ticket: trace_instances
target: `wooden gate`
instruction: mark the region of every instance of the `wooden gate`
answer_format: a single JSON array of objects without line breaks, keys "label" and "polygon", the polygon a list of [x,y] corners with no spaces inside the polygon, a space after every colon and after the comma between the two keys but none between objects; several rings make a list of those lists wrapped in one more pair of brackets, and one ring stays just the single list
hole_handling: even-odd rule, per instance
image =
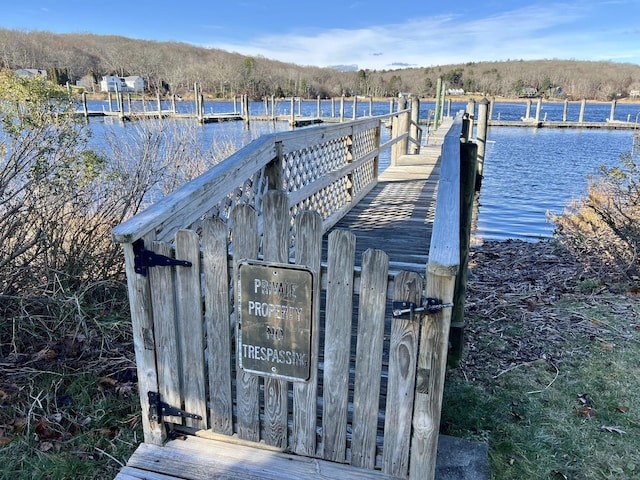
[{"label": "wooden gate", "polygon": [[[433,478],[451,309],[424,316],[411,307],[422,304],[423,293],[450,303],[458,264],[459,172],[459,139],[455,132],[446,139],[440,181],[448,185],[439,191],[426,283],[416,272],[390,272],[388,257],[382,250],[367,250],[356,268],[354,234],[343,230],[332,231],[323,241],[323,234],[341,203],[321,213],[304,209],[301,186],[289,191],[263,189],[255,178],[244,190],[260,195],[257,207],[237,202],[220,218],[211,215],[198,222],[199,212],[212,212],[201,196],[206,193],[208,202],[219,201],[210,186],[257,169],[261,179],[281,178],[268,162],[281,161],[290,176],[309,182],[310,198],[338,183],[348,192],[347,201],[362,197],[359,171],[377,162],[376,123],[355,122],[352,126],[302,132],[306,144],[277,142],[274,151],[257,144],[241,163],[233,162],[175,195],[179,203],[132,219],[125,228],[114,229],[114,238],[123,242],[134,333],[145,440],[116,478],[123,480],[135,478],[167,479],[172,478]],[[335,162],[334,171],[321,178],[305,174],[300,167],[288,168],[288,144],[299,150],[307,169],[316,168],[319,156],[310,153],[311,137],[331,156],[342,155],[347,163]],[[392,315],[392,301],[406,302],[403,315]],[[335,143],[333,134],[348,148],[324,148]],[[354,129],[366,127],[375,134],[354,134]],[[177,221],[194,227],[177,230]],[[270,274],[286,280],[270,282]],[[198,208],[181,206],[196,201]]]}]

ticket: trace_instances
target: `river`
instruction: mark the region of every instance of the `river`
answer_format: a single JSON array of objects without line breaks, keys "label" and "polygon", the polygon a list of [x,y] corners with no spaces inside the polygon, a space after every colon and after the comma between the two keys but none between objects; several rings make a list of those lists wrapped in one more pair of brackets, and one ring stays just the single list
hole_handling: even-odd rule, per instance
[{"label": "river", "polygon": [[[483,182],[478,201],[478,211],[474,234],[478,240],[502,240],[510,238],[532,241],[553,237],[554,225],[548,221],[548,213],[560,213],[569,202],[584,195],[590,178],[601,165],[612,166],[618,162],[621,154],[631,151],[633,130],[531,128],[515,127],[489,127]],[[201,132],[207,143],[218,140],[231,141],[239,148],[261,134],[289,129],[287,122],[254,122],[248,130],[242,122],[228,122],[202,125]],[[493,110],[493,119],[518,120],[526,114],[526,102],[497,102]],[[604,122],[610,115],[611,103],[587,103],[584,120],[588,122]],[[619,103],[616,107],[614,120],[637,122],[640,111],[640,104]],[[562,120],[564,104],[560,102],[543,102],[540,120]],[[234,112],[233,102],[205,102],[205,113]],[[117,122],[109,127],[109,119],[92,119],[90,124],[98,143],[103,128],[121,128]],[[577,122],[581,102],[570,102],[566,119]],[[309,101],[302,104],[302,115],[311,116],[317,113],[317,101]],[[388,102],[373,102],[373,114],[388,114],[390,106]],[[265,115],[265,108],[263,102],[254,102],[249,106],[253,115]],[[369,101],[359,101],[357,108],[358,116],[370,115]],[[277,115],[288,115],[291,102],[278,102],[276,111]],[[433,102],[422,102],[420,118],[424,118],[435,106]],[[323,117],[331,116],[331,102],[323,101],[321,107]],[[108,109],[106,102],[90,102],[89,110]],[[179,111],[193,112],[193,105],[188,102],[179,102]],[[352,117],[352,102],[346,101],[344,114],[347,119]],[[467,103],[452,103],[451,113],[465,109]],[[381,168],[388,166],[388,153],[380,162]],[[530,115],[535,118],[537,105],[533,102]],[[157,108],[155,102],[149,102],[146,108],[150,110]],[[339,101],[334,104],[335,116],[339,115]],[[164,101],[162,109],[169,109],[171,105]]]}]

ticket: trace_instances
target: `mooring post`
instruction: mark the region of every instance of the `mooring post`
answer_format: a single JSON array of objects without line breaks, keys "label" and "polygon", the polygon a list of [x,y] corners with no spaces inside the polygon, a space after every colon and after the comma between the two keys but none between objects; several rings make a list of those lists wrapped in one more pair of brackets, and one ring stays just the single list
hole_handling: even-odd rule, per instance
[{"label": "mooring post", "polygon": [[615,118],[615,112],[617,101],[618,100],[614,99],[611,102],[611,106],[609,120],[611,122],[613,122]]},{"label": "mooring post", "polygon": [[174,92],[171,97],[172,113],[175,115],[177,113],[176,102],[176,96]]},{"label": "mooring post", "polygon": [[275,96],[273,95],[271,95],[271,118],[275,120]]},{"label": "mooring post", "polygon": [[536,122],[539,122],[542,108],[542,99],[540,96],[537,100],[536,116],[535,117]]},{"label": "mooring post", "polygon": [[335,118],[335,112],[336,114],[335,105],[335,98],[332,97],[331,100],[331,118]]},{"label": "mooring post", "polygon": [[479,102],[478,109],[477,132],[476,136],[477,150],[477,172],[475,190],[479,191],[481,187],[483,172],[483,167],[485,156],[487,135],[488,119],[488,107],[489,101],[485,97]]},{"label": "mooring post", "polygon": [[436,100],[435,104],[434,123],[434,128],[433,126],[434,132],[439,127],[440,121],[440,113],[443,106],[441,103],[441,101],[442,78],[438,77],[436,87]]},{"label": "mooring post", "polygon": [[565,122],[567,121],[568,111],[569,100],[567,99],[565,99],[563,109],[563,120],[561,121]]},{"label": "mooring post", "polygon": [[[471,142],[465,142],[461,144],[460,157],[460,238],[460,267],[457,274],[454,296],[451,322],[449,334],[449,348],[447,363],[450,368],[457,368],[462,358],[464,345],[464,329],[465,325],[464,312],[468,271],[468,262],[470,247],[474,201],[477,185],[478,145]],[[481,122],[479,118],[479,126]]]},{"label": "mooring post", "polygon": [[298,116],[301,117],[303,116],[302,109],[302,102],[303,100],[301,96],[299,96],[298,99]]},{"label": "mooring post", "polygon": [[158,90],[156,101],[157,99],[158,114],[161,115],[162,113],[161,98],[160,93]]},{"label": "mooring post", "polygon": [[345,104],[345,98],[344,93],[341,97],[340,102],[340,122],[344,122],[345,108],[344,102]]},{"label": "mooring post", "polygon": [[353,105],[352,118],[354,121],[357,117],[357,97],[355,94],[353,97]]},{"label": "mooring post", "polygon": [[250,124],[250,112],[249,99],[248,94],[244,94],[244,101],[245,107],[244,105],[245,117],[245,121],[247,128]]},{"label": "mooring post", "polygon": [[237,97],[235,94],[233,98],[234,114],[236,114],[238,113],[237,102]]},{"label": "mooring post", "polygon": [[531,99],[527,99],[525,116],[524,119],[527,120],[529,119],[531,115],[531,111],[532,101]]},{"label": "mooring post", "polygon": [[85,119],[88,119],[88,111],[87,100],[87,96],[85,91],[82,92],[82,96],[83,110]]},{"label": "mooring post", "polygon": [[369,116],[373,116],[373,96],[370,96],[369,99]]},{"label": "mooring post", "polygon": [[447,116],[450,117],[451,117],[452,103],[452,99],[447,99]]},{"label": "mooring post", "polygon": [[266,95],[263,98],[263,102],[265,117],[268,117],[269,113],[268,98]]},{"label": "mooring post", "polygon": [[495,102],[495,96],[491,99],[489,107],[489,115],[488,119],[490,122],[493,118]]},{"label": "mooring post", "polygon": [[467,101],[466,112],[468,114],[470,122],[469,125],[467,141],[471,140],[473,137],[474,124],[475,114],[475,101],[472,97]]},{"label": "mooring post", "polygon": [[581,104],[579,116],[579,120],[578,121],[579,123],[583,123],[584,121],[584,117],[586,106],[586,99],[582,99]]},{"label": "mooring post", "polygon": [[112,112],[112,98],[111,91],[108,91],[107,94],[108,94],[109,112]]},{"label": "mooring post", "polygon": [[416,95],[411,98],[411,113],[410,134],[410,138],[414,140],[411,144],[411,153],[415,154],[419,153],[420,149],[419,126],[418,127],[419,119],[420,100]]},{"label": "mooring post", "polygon": [[293,97],[291,97],[290,102],[290,122],[292,126],[295,125],[295,98]]},{"label": "mooring post", "polygon": [[317,95],[317,118],[321,118],[322,116],[321,103],[321,99],[320,95]]}]

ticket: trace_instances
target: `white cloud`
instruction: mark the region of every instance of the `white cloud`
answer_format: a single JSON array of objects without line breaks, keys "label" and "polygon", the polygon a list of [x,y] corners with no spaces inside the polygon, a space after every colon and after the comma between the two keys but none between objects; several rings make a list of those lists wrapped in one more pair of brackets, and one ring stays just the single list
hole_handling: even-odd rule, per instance
[{"label": "white cloud", "polygon": [[607,36],[603,31],[596,36],[580,23],[586,13],[583,5],[547,4],[518,9],[496,15],[484,17],[451,14],[413,19],[402,24],[382,25],[350,30],[344,29],[330,29],[318,32],[273,34],[261,36],[243,43],[217,43],[211,46],[248,55],[261,56],[302,65],[327,66],[341,64],[357,64],[360,68],[381,69],[403,66],[424,66],[475,61],[518,59],[564,58],[600,60],[605,59],[640,60],[638,42],[621,41],[619,34]]}]

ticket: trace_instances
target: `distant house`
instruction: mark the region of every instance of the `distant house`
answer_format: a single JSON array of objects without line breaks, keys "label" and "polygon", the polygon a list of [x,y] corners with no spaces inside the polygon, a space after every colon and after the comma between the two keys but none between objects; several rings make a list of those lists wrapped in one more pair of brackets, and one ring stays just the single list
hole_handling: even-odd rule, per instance
[{"label": "distant house", "polygon": [[640,90],[631,90],[629,93],[629,95],[633,98],[640,97]]},{"label": "distant house", "polygon": [[24,77],[28,77],[31,78],[36,76],[40,76],[46,79],[48,76],[46,70],[36,69],[19,69],[15,70],[16,75]]},{"label": "distant house", "polygon": [[536,88],[532,87],[527,87],[523,88],[519,96],[522,98],[530,98],[537,97],[538,95],[538,91]]},{"label": "distant house", "polygon": [[112,76],[103,76],[100,82],[100,88],[102,92],[127,92],[140,93],[144,91],[144,80],[139,76],[129,76],[123,77],[110,75]]},{"label": "distant house", "polygon": [[452,96],[456,96],[463,95],[465,94],[465,90],[460,88],[449,88],[451,89],[447,89],[446,94]]}]

